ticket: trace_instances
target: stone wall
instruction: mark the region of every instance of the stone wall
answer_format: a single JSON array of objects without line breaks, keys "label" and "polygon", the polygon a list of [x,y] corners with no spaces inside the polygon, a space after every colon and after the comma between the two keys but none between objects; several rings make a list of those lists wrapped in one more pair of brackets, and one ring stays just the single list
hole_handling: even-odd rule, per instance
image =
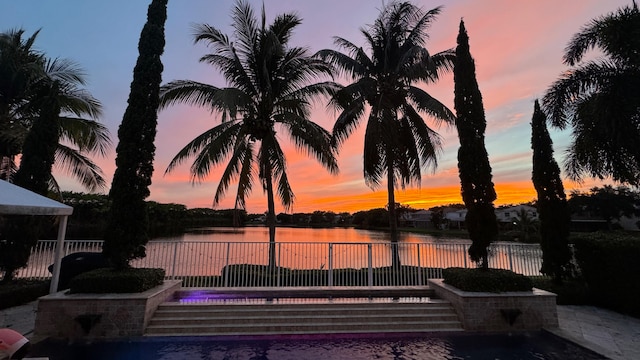
[{"label": "stone wall", "polygon": [[465,292],[444,283],[442,279],[429,279],[429,287],[434,289],[437,296],[451,302],[457,313],[466,331],[526,331],[539,330],[543,328],[558,328],[558,319],[556,305],[556,295],[546,291],[534,288],[531,292],[510,292],[500,293],[478,292]]},{"label": "stone wall", "polygon": [[75,339],[82,338],[109,338],[131,336],[142,336],[144,331],[157,307],[181,287],[181,280],[165,281],[163,285],[141,293],[109,294],[68,294],[66,290],[39,298],[34,331],[35,336],[41,338],[49,337]]}]

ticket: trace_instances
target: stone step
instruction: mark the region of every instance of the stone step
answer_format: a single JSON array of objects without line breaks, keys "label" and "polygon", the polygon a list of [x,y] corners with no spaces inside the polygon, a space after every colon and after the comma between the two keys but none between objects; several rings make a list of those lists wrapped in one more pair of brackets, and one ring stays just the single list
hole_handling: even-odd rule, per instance
[{"label": "stone step", "polygon": [[432,300],[421,302],[398,302],[391,299],[384,301],[375,301],[349,302],[344,303],[327,301],[298,303],[276,303],[264,302],[257,304],[250,301],[229,303],[221,302],[179,304],[174,302],[167,302],[159,306],[145,332],[147,336],[214,335],[264,335],[287,334],[328,334],[405,332],[462,331],[462,327],[450,303],[442,300]]},{"label": "stone step", "polygon": [[337,309],[327,309],[305,310],[299,309],[279,309],[251,310],[239,309],[232,312],[219,309],[196,311],[187,311],[175,310],[171,311],[159,310],[154,314],[154,319],[175,318],[185,319],[196,318],[205,318],[228,319],[269,317],[288,317],[309,316],[316,317],[339,316],[362,316],[369,317],[373,316],[400,315],[414,316],[419,315],[431,316],[440,314],[455,315],[452,309],[444,307],[440,308],[424,309],[410,309],[413,311],[400,311],[400,309],[383,309],[379,310],[365,309],[355,309],[351,310]]},{"label": "stone step", "polygon": [[288,335],[292,334],[363,333],[408,332],[463,331],[459,321],[435,321],[427,323],[418,321],[405,321],[397,323],[385,321],[381,322],[355,323],[351,322],[332,323],[323,322],[303,323],[265,324],[255,323],[248,326],[244,324],[225,324],[217,325],[213,324],[201,325],[180,325],[166,326],[150,325],[147,329],[146,336],[198,335],[203,336],[228,335],[267,335],[271,334]]},{"label": "stone step", "polygon": [[313,322],[316,320],[324,322],[333,323],[351,322],[352,323],[371,323],[380,322],[381,320],[393,322],[422,322],[427,323],[435,321],[457,321],[458,319],[456,314],[452,312],[445,314],[381,314],[373,313],[357,315],[350,314],[348,315],[339,313],[333,314],[307,314],[291,316],[270,318],[266,321],[264,316],[245,316],[217,318],[207,317],[168,317],[154,318],[149,324],[153,326],[178,325],[207,325],[214,322],[217,324],[239,324],[254,325],[257,323],[266,323],[274,325]]},{"label": "stone step", "polygon": [[154,315],[155,318],[170,317],[200,317],[205,316],[228,317],[235,317],[240,315],[249,316],[255,315],[256,316],[294,316],[310,313],[326,315],[338,313],[347,313],[355,315],[377,313],[381,314],[390,312],[391,313],[400,311],[404,313],[441,312],[451,309],[451,305],[443,303],[428,303],[423,304],[367,304],[364,307],[363,304],[314,304],[302,305],[298,304],[286,305],[248,305],[244,306],[236,305],[225,305],[221,304],[211,305],[185,305],[161,304]]}]

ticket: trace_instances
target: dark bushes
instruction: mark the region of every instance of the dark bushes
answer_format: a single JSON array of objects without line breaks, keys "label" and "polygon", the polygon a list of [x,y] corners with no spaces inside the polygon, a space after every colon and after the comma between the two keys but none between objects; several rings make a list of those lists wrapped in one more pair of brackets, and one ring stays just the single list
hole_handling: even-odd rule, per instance
[{"label": "dark bushes", "polygon": [[131,268],[123,270],[115,270],[112,268],[101,268],[81,274],[73,278],[70,283],[70,293],[133,293],[145,291],[162,284],[164,280],[165,272],[163,269],[149,268]]},{"label": "dark bushes", "polygon": [[35,300],[42,296],[49,294],[50,281],[30,280],[19,279],[7,284],[0,284],[0,309],[3,309],[24,304]]},{"label": "dark bushes", "polygon": [[597,234],[587,237],[575,242],[575,256],[583,276],[588,286],[590,296],[595,304],[610,308],[614,310],[640,317],[640,308],[637,301],[640,297],[640,249],[640,239],[624,234]]},{"label": "dark bushes", "polygon": [[522,291],[531,291],[533,286],[531,279],[525,276],[508,270],[496,269],[476,269],[454,268],[443,269],[443,279],[445,283],[464,291],[479,292],[495,292]]}]

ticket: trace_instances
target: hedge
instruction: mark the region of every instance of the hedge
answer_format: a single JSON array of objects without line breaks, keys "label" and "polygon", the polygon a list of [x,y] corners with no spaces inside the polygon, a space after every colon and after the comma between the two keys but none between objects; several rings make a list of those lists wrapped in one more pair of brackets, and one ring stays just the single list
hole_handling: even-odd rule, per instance
[{"label": "hedge", "polygon": [[529,277],[519,274],[514,273],[513,271],[500,269],[482,269],[452,268],[443,269],[443,282],[464,291],[477,292],[495,292],[493,293],[516,291],[531,291],[533,287],[532,281]]},{"label": "hedge", "polygon": [[73,278],[70,283],[70,293],[133,293],[146,291],[163,283],[165,275],[165,270],[157,268],[133,268],[122,270],[115,270],[111,268],[100,268],[79,275]]},{"label": "hedge", "polygon": [[583,277],[587,284],[589,293],[594,303],[623,313],[627,313],[636,316],[640,316],[640,307],[637,302],[640,297],[640,240],[636,237],[624,234],[596,234],[576,241],[574,245],[576,259]]}]

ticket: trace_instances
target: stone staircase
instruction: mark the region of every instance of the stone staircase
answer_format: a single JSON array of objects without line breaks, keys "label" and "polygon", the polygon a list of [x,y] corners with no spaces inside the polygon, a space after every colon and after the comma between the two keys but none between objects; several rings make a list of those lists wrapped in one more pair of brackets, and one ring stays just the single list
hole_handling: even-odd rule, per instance
[{"label": "stone staircase", "polygon": [[372,298],[304,299],[281,298],[272,300],[264,299],[240,299],[190,303],[166,302],[159,306],[145,332],[145,336],[218,336],[265,335],[334,334],[399,333],[454,331],[463,331],[462,326],[451,304],[444,300],[429,298]]}]

